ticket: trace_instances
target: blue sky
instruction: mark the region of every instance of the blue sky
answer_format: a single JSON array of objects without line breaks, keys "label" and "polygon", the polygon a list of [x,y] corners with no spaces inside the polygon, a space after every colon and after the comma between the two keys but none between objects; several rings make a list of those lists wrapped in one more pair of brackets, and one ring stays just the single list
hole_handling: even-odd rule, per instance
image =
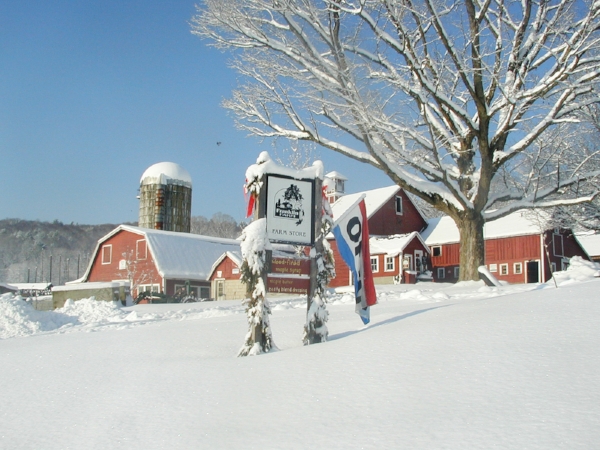
[{"label": "blue sky", "polygon": [[[174,161],[189,171],[194,181],[192,215],[210,216],[220,211],[242,221],[245,208],[242,188],[245,171],[262,150],[273,152],[271,145],[235,129],[233,119],[219,104],[237,84],[237,74],[226,65],[229,56],[207,46],[207,42],[191,34],[188,22],[195,12],[194,1],[89,0],[3,0],[0,4],[0,219],[10,218],[90,224],[138,221],[137,191],[141,175],[148,166],[161,161]],[[393,184],[380,171],[319,148],[317,152],[327,171],[336,170],[348,176],[347,191],[352,192]]]}]

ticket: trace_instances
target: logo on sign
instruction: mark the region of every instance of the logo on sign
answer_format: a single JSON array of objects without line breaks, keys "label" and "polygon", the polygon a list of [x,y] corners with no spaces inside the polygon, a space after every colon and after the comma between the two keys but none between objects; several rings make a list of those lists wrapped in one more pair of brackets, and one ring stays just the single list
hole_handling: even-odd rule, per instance
[{"label": "logo on sign", "polygon": [[298,186],[294,184],[290,184],[286,189],[282,189],[277,192],[275,196],[276,201],[274,215],[279,218],[293,220],[296,225],[300,225],[304,219],[305,213],[302,203],[303,197]]}]

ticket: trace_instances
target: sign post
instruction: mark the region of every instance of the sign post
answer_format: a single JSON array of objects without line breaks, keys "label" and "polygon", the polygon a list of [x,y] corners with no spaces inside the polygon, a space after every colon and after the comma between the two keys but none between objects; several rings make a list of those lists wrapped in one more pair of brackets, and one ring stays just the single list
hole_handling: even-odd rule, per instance
[{"label": "sign post", "polygon": [[[315,162],[312,167],[300,170],[287,169],[274,164],[267,153],[262,152],[255,165],[249,167],[246,173],[246,192],[250,193],[248,215],[253,214],[254,220],[245,230],[242,242],[242,252],[244,259],[242,266],[242,280],[247,286],[247,310],[249,329],[246,342],[239,356],[267,352],[273,345],[268,316],[270,309],[266,296],[266,292],[307,295],[307,317],[304,340],[305,344],[325,341],[327,337],[325,304],[321,297],[326,283],[332,270],[332,260],[328,254],[328,264],[323,264],[322,191],[323,166],[321,162]],[[289,244],[304,249],[310,246],[310,258],[305,256],[291,257],[272,256],[271,243]],[[257,311],[261,311],[261,317],[257,316]]]}]

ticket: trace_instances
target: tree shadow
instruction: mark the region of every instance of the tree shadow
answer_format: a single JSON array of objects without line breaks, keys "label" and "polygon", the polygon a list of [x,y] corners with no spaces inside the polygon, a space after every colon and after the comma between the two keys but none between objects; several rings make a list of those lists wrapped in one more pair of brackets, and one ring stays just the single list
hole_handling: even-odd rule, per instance
[{"label": "tree shadow", "polygon": [[348,331],[329,336],[327,341],[331,341],[347,337],[348,336],[372,329],[379,326],[386,325],[420,314],[433,310],[450,306],[453,305],[442,305],[414,311],[398,316],[390,318],[372,325],[367,325],[363,328],[356,330]]}]

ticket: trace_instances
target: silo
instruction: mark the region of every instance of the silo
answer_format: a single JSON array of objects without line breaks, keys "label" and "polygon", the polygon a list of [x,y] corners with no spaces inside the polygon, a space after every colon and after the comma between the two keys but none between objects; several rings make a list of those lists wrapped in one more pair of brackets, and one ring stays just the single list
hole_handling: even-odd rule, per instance
[{"label": "silo", "polygon": [[153,165],[144,172],[140,181],[140,190],[139,227],[181,232],[190,232],[191,218],[192,181],[188,172],[177,164],[170,162],[162,162]]}]

